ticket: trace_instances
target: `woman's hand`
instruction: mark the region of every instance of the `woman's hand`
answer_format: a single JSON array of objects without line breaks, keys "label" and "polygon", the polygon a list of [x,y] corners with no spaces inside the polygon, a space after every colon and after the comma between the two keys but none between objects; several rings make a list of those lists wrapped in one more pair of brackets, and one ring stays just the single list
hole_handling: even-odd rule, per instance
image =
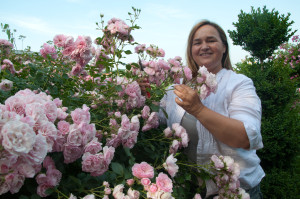
[{"label": "woman's hand", "polygon": [[175,98],[175,102],[180,106],[186,111],[190,114],[195,116],[200,112],[201,112],[204,107],[197,92],[191,88],[183,84],[179,85],[175,85],[174,88],[174,92],[178,97]]}]

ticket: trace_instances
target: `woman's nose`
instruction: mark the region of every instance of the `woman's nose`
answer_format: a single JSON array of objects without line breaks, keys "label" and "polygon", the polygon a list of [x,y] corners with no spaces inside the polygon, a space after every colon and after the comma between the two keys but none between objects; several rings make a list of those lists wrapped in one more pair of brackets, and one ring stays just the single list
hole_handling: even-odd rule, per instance
[{"label": "woman's nose", "polygon": [[201,48],[201,50],[206,51],[210,48],[209,47],[207,43],[205,42],[203,42]]}]

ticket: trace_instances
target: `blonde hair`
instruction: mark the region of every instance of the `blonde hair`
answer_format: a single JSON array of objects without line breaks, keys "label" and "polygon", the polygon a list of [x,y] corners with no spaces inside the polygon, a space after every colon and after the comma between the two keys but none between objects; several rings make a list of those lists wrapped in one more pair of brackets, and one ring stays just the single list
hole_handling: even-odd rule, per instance
[{"label": "blonde hair", "polygon": [[222,62],[222,67],[231,70],[233,70],[230,59],[229,54],[229,50],[228,43],[226,35],[224,31],[220,26],[215,23],[211,22],[207,20],[202,20],[204,21],[201,21],[195,25],[194,26],[190,32],[188,39],[186,54],[187,63],[188,67],[192,70],[193,76],[194,77],[196,76],[198,71],[199,67],[194,60],[192,56],[191,47],[192,49],[193,38],[197,30],[201,27],[205,25],[209,25],[214,27],[218,32],[222,41],[226,48],[224,55],[223,53]]}]

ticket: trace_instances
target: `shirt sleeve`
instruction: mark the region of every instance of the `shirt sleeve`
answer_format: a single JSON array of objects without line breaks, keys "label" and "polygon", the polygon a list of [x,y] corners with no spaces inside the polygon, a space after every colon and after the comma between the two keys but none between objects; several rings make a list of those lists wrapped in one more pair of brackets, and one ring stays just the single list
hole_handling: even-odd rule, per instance
[{"label": "shirt sleeve", "polygon": [[167,124],[166,108],[167,99],[167,95],[166,93],[162,99],[161,99],[160,103],[160,107],[158,115],[159,119],[159,123],[162,124]]},{"label": "shirt sleeve", "polygon": [[255,88],[251,79],[247,77],[242,75],[238,75],[238,82],[234,87],[232,91],[231,99],[228,110],[229,112],[229,117],[236,119],[243,122],[245,129],[249,139],[250,145],[250,150],[255,150],[259,149],[263,147],[261,132],[260,133],[261,125],[261,102],[259,98],[256,93]]}]

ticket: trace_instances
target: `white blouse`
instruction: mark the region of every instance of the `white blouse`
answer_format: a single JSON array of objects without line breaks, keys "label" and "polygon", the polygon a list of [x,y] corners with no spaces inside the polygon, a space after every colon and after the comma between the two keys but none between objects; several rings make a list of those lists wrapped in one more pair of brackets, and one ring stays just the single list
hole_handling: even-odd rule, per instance
[{"label": "white blouse", "polygon": [[[262,138],[260,131],[261,121],[261,102],[256,93],[255,88],[251,79],[241,74],[236,74],[233,70],[222,69],[216,75],[218,86],[216,94],[212,93],[205,99],[201,101],[206,107],[225,116],[239,120],[243,122],[246,131],[250,142],[250,149],[246,150],[241,148],[233,148],[219,141],[197,120],[196,122],[196,126],[198,142],[190,143],[195,146],[189,146],[189,154],[195,154],[197,157],[189,159],[195,159],[198,164],[204,164],[210,161],[210,157],[215,154],[217,155],[230,156],[239,164],[241,172],[239,180],[243,189],[247,190],[254,187],[259,184],[261,180],[265,175],[264,171],[260,165],[260,160],[255,151],[263,147]],[[161,101],[161,105],[169,116],[167,120],[162,110],[159,112],[160,122],[167,124],[170,128],[173,123],[184,123],[181,125],[186,126],[186,119],[181,121],[186,111],[175,102],[176,95],[170,89]],[[208,185],[208,195],[216,192],[212,185]],[[186,131],[192,136],[195,137],[195,133]],[[193,148],[196,152],[192,152]]]}]

